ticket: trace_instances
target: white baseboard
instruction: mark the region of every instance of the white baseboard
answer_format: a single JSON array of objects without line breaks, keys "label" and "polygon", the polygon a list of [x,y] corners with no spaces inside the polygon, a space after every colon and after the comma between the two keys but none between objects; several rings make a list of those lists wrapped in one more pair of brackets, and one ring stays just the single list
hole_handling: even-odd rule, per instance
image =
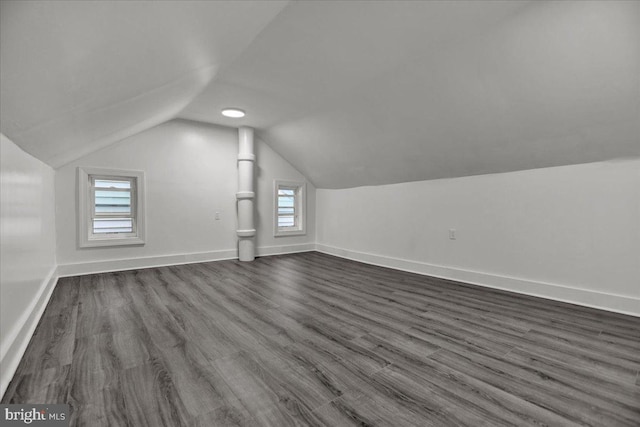
[{"label": "white baseboard", "polygon": [[322,244],[316,244],[316,251],[364,263],[385,267],[482,286],[585,306],[634,316],[640,316],[640,299],[628,296],[605,293],[589,290],[517,278],[436,265],[350,250]]},{"label": "white baseboard", "polygon": [[[237,249],[182,254],[178,254],[137,258],[99,261],[67,264],[62,264],[58,266],[58,273],[59,277],[64,277],[109,272],[158,267],[194,263],[225,260],[238,258],[238,253]],[[315,249],[315,244],[305,244],[259,247],[256,250],[256,256],[264,256],[311,251]]]},{"label": "white baseboard", "polygon": [[109,272],[148,268],[203,262],[231,259],[237,258],[237,249],[181,254],[177,254],[124,259],[96,261],[88,262],[61,264],[58,267],[58,273],[59,277],[64,277]]},{"label": "white baseboard", "polygon": [[54,290],[58,277],[56,267],[53,267],[47,276],[43,281],[37,294],[30,305],[24,312],[14,328],[4,338],[2,348],[0,348],[0,398],[3,396],[23,356]]},{"label": "white baseboard", "polygon": [[294,253],[299,253],[304,252],[315,251],[315,243],[310,243],[306,244],[300,244],[288,245],[276,246],[258,247],[256,251],[256,256],[263,256],[280,255]]}]

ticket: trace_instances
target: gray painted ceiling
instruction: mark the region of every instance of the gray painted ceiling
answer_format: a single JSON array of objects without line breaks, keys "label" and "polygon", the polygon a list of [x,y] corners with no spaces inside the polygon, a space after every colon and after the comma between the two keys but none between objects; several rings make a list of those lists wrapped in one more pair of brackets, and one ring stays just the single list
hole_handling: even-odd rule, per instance
[{"label": "gray painted ceiling", "polygon": [[[1,3],[2,132],[30,152],[55,167],[175,116],[229,126],[247,125],[257,127],[259,136],[321,188],[336,188],[491,173],[579,163],[640,155],[640,2],[533,2],[427,1],[325,2],[308,1],[285,4],[269,2],[89,2]],[[248,117],[236,121],[222,117],[219,112],[224,105],[245,108]]]}]

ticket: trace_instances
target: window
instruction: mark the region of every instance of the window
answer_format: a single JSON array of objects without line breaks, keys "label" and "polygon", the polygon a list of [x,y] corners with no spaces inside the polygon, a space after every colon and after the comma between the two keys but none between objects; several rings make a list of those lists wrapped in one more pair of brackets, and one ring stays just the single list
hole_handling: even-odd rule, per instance
[{"label": "window", "polygon": [[86,247],[126,245],[133,244],[144,244],[144,173],[139,171],[126,171],[91,168],[78,168],[78,220],[79,247]]},{"label": "window", "polygon": [[274,217],[274,235],[279,236],[300,235],[305,234],[305,184],[302,182],[281,181],[277,180],[274,184],[274,191],[275,197],[274,204],[275,208]]}]

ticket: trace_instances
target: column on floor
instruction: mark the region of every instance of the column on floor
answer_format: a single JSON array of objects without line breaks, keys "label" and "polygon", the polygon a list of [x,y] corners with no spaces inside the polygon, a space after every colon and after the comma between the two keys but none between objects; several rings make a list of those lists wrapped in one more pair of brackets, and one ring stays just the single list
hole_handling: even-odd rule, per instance
[{"label": "column on floor", "polygon": [[237,233],[238,239],[239,261],[253,261],[255,257],[255,237],[256,231],[254,227],[254,202],[255,194],[253,190],[253,182],[255,155],[254,152],[254,135],[253,128],[247,127],[241,127],[238,129],[239,141],[238,164],[238,192],[236,193],[237,201],[238,225]]}]

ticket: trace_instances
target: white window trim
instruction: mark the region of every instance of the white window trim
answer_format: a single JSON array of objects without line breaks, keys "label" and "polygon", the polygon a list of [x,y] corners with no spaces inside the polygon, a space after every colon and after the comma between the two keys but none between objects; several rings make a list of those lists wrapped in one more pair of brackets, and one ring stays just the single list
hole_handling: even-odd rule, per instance
[{"label": "white window trim", "polygon": [[[79,248],[114,246],[131,245],[144,245],[146,232],[145,209],[145,179],[143,171],[137,171],[84,167],[78,167],[77,171],[78,185],[77,223],[78,243]],[[135,178],[136,184],[135,199],[132,204],[135,208],[136,233],[134,235],[105,236],[101,236],[97,237],[90,232],[91,212],[94,210],[93,201],[90,196],[91,187],[89,181],[89,175],[94,175],[110,177]]]},{"label": "white window trim", "polygon": [[[301,181],[274,180],[274,199],[273,197],[274,204],[273,208],[274,220],[274,237],[294,236],[301,235],[306,235],[306,183]],[[296,208],[298,213],[299,225],[296,229],[284,230],[278,227],[278,189],[280,186],[293,187],[297,187]]]}]

